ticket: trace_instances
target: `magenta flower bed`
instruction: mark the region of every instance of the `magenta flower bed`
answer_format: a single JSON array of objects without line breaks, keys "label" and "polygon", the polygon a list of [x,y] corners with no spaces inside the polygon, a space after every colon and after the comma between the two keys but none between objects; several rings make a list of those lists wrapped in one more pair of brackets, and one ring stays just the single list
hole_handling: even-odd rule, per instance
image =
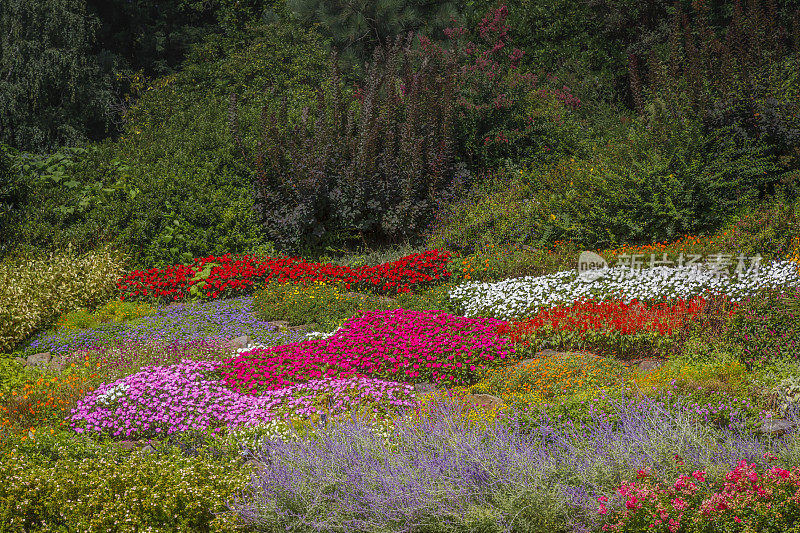
[{"label": "magenta flower bed", "polygon": [[227,362],[220,368],[221,376],[226,385],[239,392],[247,393],[280,389],[295,383],[326,377],[368,377],[413,383],[445,381],[452,385],[466,385],[475,381],[478,369],[507,360],[513,352],[509,340],[497,337],[496,328],[504,322],[494,319],[472,319],[456,316],[440,311],[420,312],[397,309],[388,311],[360,312],[348,320],[336,334],[326,339],[296,343],[245,352]]}]

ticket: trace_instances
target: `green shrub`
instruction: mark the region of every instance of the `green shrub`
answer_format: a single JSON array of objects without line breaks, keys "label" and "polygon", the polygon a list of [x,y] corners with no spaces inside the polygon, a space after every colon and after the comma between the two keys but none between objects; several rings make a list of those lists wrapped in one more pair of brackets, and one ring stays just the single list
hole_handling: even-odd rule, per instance
[{"label": "green shrub", "polygon": [[683,351],[677,358],[686,364],[693,365],[712,363],[722,361],[740,360],[743,353],[743,346],[720,339],[710,339],[699,336],[691,339],[683,345]]},{"label": "green shrub", "polygon": [[51,325],[60,314],[84,308],[93,308],[115,296],[117,280],[128,271],[126,263],[129,259],[123,254],[109,247],[79,255],[73,253],[71,247],[61,254],[51,254],[49,258],[18,261],[0,264],[0,345],[0,351],[10,351],[37,329]]},{"label": "green shrub", "polygon": [[130,322],[134,323],[142,317],[151,315],[156,313],[156,309],[144,303],[134,302],[125,302],[115,298],[93,312],[87,309],[82,309],[61,315],[57,320],[55,326],[58,329],[66,330],[84,328],[96,328],[105,323],[123,323]]},{"label": "green shrub", "polygon": [[151,528],[174,531],[236,531],[236,518],[229,514],[224,502],[240,491],[246,490],[247,477],[245,469],[233,458],[214,459],[204,452],[196,457],[184,457],[176,447],[163,448],[155,455],[116,451],[87,444],[74,444],[50,440],[43,446],[13,447],[0,457],[0,517],[7,531],[45,532],[67,528],[71,531],[117,531],[121,524],[141,530]]},{"label": "green shrub", "polygon": [[393,308],[388,304],[382,302],[377,298],[369,295],[359,296],[349,296],[342,293],[337,285],[318,282],[302,284],[283,283],[277,280],[272,280],[256,293],[253,299],[253,312],[263,321],[285,320],[292,326],[314,323],[326,330],[332,330],[339,326],[341,321],[350,317],[359,309],[368,310]]},{"label": "green shrub", "polygon": [[727,339],[743,347],[742,360],[749,369],[768,363],[784,360],[789,361],[800,361],[800,329],[797,317],[800,313],[797,302],[799,296],[797,290],[784,290],[773,288],[768,288],[760,291],[758,295],[745,300],[730,321]]},{"label": "green shrub", "polygon": [[[240,92],[243,124],[258,123],[260,105],[289,93],[297,99],[291,103],[299,110],[310,100],[325,62],[321,45],[315,33],[289,23],[270,26],[258,25],[227,35],[210,36],[194,48],[180,72],[141,84],[126,118],[126,129],[120,140],[104,142],[81,151],[63,150],[50,156],[26,156],[28,189],[26,200],[9,222],[12,244],[50,250],[62,249],[69,241],[79,249],[91,249],[98,242],[112,243],[131,254],[131,270],[189,262],[192,258],[243,252],[266,242],[253,213],[253,181],[249,171],[241,166],[231,145],[228,124],[228,91]],[[263,86],[270,84],[278,94],[264,94]]]},{"label": "green shrub", "polygon": [[4,355],[0,355],[0,395],[6,395],[13,389],[21,384],[25,381],[24,367],[18,362],[11,358]]}]

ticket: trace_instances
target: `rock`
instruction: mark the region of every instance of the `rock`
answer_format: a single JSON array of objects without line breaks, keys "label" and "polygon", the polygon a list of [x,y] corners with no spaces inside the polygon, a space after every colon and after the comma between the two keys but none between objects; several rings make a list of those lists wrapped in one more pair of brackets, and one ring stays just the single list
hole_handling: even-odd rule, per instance
[{"label": "rock", "polygon": [[559,352],[556,351],[551,349],[544,349],[537,353],[538,356],[543,357],[548,357],[553,356],[558,354]]},{"label": "rock", "polygon": [[252,340],[249,336],[246,335],[235,338],[229,340],[224,345],[226,349],[235,350],[245,348],[251,344]]},{"label": "rock", "polygon": [[416,394],[421,395],[430,393],[435,392],[438,390],[434,383],[418,383],[414,385]]},{"label": "rock", "polygon": [[268,323],[275,326],[277,330],[284,327],[288,327],[288,321],[280,320],[277,321],[271,321]]},{"label": "rock", "polygon": [[659,360],[654,360],[645,360],[641,361],[638,365],[638,369],[642,372],[647,372],[655,370],[659,368],[663,365],[663,361]]},{"label": "rock", "polygon": [[760,430],[762,434],[774,436],[779,436],[785,434],[788,430],[793,429],[796,425],[788,420],[773,418],[768,418],[762,422]]},{"label": "rock", "polygon": [[63,355],[52,358],[47,368],[49,371],[56,372],[62,372],[66,366],[66,362],[67,358]]},{"label": "rock", "polygon": [[487,394],[467,394],[464,398],[465,407],[468,409],[478,407],[489,409],[502,408],[505,404],[501,398]]},{"label": "rock", "polygon": [[123,440],[111,444],[112,448],[119,450],[132,451],[132,450],[141,448],[147,444],[145,442],[139,441]]},{"label": "rock", "polygon": [[27,364],[33,366],[40,366],[47,365],[51,361],[52,357],[50,352],[43,352],[32,355],[27,358]]},{"label": "rock", "polygon": [[14,360],[18,362],[21,366],[25,367],[27,364],[27,360],[23,358],[19,357],[15,357]]},{"label": "rock", "polygon": [[157,453],[157,451],[154,447],[149,444],[144,445],[138,452],[144,455],[152,455]]}]

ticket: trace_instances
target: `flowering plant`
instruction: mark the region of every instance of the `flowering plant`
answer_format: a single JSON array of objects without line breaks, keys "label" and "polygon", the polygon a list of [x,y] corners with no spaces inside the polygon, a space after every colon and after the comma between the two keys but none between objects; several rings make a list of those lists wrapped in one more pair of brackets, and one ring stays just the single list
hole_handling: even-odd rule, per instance
[{"label": "flowering plant", "polygon": [[556,348],[573,348],[582,349],[588,346],[594,351],[621,354],[634,352],[642,355],[665,354],[671,345],[674,333],[695,317],[705,306],[707,300],[701,296],[686,300],[681,298],[674,301],[645,305],[634,299],[629,302],[613,301],[580,300],[572,304],[540,310],[536,315],[523,321],[505,323],[498,327],[498,334],[507,337],[515,344],[537,351],[545,346]]},{"label": "flowering plant", "polygon": [[233,257],[228,254],[220,257],[197,258],[192,265],[174,265],[163,269],[153,268],[146,271],[134,271],[118,281],[117,286],[122,293],[121,299],[151,298],[160,301],[179,301],[191,296],[210,298],[228,298],[250,293],[256,285],[266,283],[273,279],[297,284],[318,281],[339,283],[349,290],[370,290],[381,293],[400,294],[431,285],[450,276],[446,268],[451,253],[438,250],[431,250],[422,253],[409,255],[395,261],[375,266],[362,266],[357,269],[329,264],[310,263],[294,257],[260,259],[251,256]]},{"label": "flowering plant", "polygon": [[[638,482],[622,483],[616,491],[624,502],[624,507],[613,511],[607,507],[608,497],[598,497],[599,506],[597,512],[608,520],[601,530],[622,532],[645,531],[667,531],[671,533],[688,530],[702,532],[721,531],[788,531],[800,518],[800,503],[797,495],[800,488],[800,468],[788,470],[774,466],[761,475],[756,471],[756,464],[741,460],[736,468],[726,474],[722,489],[715,492],[706,480],[706,471],[700,471],[680,474],[674,483],[666,487],[652,479],[649,472],[641,470],[637,473]],[[682,459],[676,455],[675,460],[679,465],[683,465]],[[765,454],[765,458],[776,459],[772,455]]]},{"label": "flowering plant", "polygon": [[495,331],[500,322],[493,319],[469,319],[435,311],[421,312],[396,309],[388,311],[361,311],[344,323],[338,332],[327,339],[307,341],[245,352],[227,361],[220,369],[220,377],[231,389],[246,393],[265,390],[274,390],[312,379],[362,377],[408,382],[434,382],[445,381],[453,385],[472,384],[480,368],[506,360],[511,352],[506,346],[509,341],[496,337]]}]

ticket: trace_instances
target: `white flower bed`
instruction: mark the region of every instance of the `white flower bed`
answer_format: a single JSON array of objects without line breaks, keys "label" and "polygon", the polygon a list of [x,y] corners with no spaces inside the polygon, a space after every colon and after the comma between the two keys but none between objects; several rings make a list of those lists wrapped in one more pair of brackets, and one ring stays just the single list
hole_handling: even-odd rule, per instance
[{"label": "white flower bed", "polygon": [[458,286],[449,293],[450,299],[464,306],[466,317],[473,318],[477,316],[492,317],[503,320],[517,319],[534,314],[539,310],[557,305],[569,305],[581,299],[640,301],[648,301],[677,298],[687,299],[703,294],[726,294],[734,301],[739,301],[766,287],[776,287],[787,288],[800,286],[797,264],[789,261],[781,261],[762,265],[757,273],[738,277],[715,276],[704,270],[697,270],[693,267],[660,267],[636,271],[623,267],[608,268],[602,276],[594,280],[578,275],[577,269],[538,277],[524,277],[493,283],[467,282]]}]

